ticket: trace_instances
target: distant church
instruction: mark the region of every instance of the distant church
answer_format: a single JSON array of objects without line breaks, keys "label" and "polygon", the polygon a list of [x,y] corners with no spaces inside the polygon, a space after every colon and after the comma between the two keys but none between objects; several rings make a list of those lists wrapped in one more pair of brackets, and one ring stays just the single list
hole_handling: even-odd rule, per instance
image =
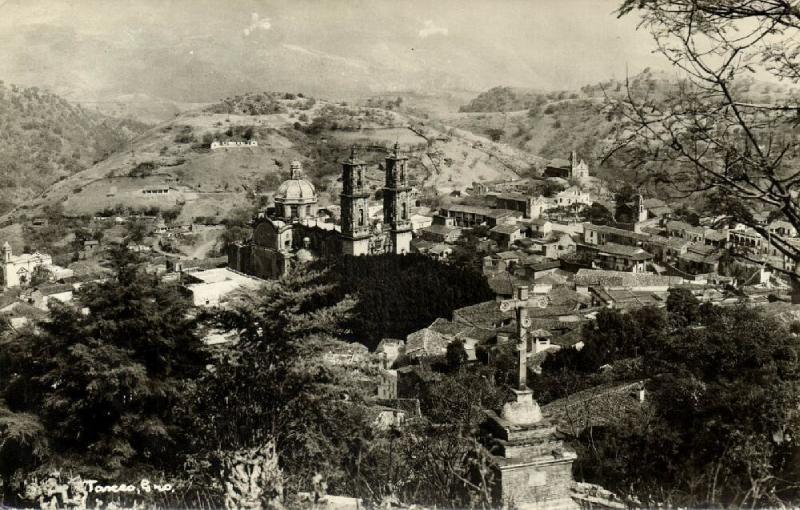
[{"label": "distant church", "polygon": [[289,271],[295,264],[308,262],[320,256],[337,255],[363,255],[389,253],[401,254],[410,252],[412,229],[410,218],[411,194],[406,167],[407,158],[400,155],[396,144],[385,160],[385,185],[383,191],[383,222],[373,225],[369,220],[370,193],[366,178],[366,164],[358,158],[354,146],[348,159],[342,163],[341,221],[339,225],[324,221],[317,214],[318,195],[313,184],[303,177],[301,165],[298,161],[291,162],[289,179],[282,183],[274,197],[274,210],[261,212],[254,218],[252,237],[246,242],[231,245],[228,250],[228,266],[235,270],[265,279],[277,278]]},{"label": "distant church", "polygon": [[545,168],[544,177],[557,177],[567,179],[581,180],[589,177],[589,168],[587,164],[584,160],[578,160],[577,152],[571,151],[569,160],[559,159],[552,160]]}]

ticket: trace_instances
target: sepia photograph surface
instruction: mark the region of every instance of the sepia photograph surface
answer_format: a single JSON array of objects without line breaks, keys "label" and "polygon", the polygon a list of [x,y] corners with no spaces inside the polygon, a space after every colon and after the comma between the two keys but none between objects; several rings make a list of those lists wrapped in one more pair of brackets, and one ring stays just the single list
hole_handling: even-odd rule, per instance
[{"label": "sepia photograph surface", "polygon": [[799,0],[0,0],[0,509],[391,510],[787,509],[800,507],[800,21]]}]

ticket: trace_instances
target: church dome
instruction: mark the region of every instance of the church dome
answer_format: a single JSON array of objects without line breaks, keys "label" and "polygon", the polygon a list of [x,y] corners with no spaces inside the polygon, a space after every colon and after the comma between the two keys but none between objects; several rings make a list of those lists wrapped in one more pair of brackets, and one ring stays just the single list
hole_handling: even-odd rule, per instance
[{"label": "church dome", "polygon": [[282,183],[274,197],[274,201],[284,203],[296,201],[305,203],[311,201],[316,201],[317,197],[316,191],[314,185],[310,182],[302,177],[302,170],[299,162],[293,161],[291,164],[291,169],[290,178]]}]

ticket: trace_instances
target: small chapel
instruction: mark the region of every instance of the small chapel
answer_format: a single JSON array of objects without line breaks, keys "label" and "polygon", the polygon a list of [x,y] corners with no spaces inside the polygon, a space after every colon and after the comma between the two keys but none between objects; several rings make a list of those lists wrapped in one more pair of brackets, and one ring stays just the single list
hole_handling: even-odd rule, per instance
[{"label": "small chapel", "polygon": [[253,220],[252,236],[245,242],[233,244],[228,249],[228,267],[243,273],[265,279],[279,278],[294,266],[312,261],[318,257],[343,254],[355,256],[388,253],[402,254],[409,253],[412,234],[410,215],[412,193],[408,182],[407,157],[401,155],[397,143],[385,158],[385,184],[383,190],[383,217],[381,222],[371,222],[369,218],[370,198],[372,194],[366,180],[367,164],[358,157],[356,146],[352,147],[348,158],[342,162],[342,191],[340,195],[341,219],[339,223],[333,223],[317,214],[318,194],[314,185],[304,177],[301,164],[297,161],[291,162],[289,179],[281,184],[274,196],[274,207],[260,211]]}]

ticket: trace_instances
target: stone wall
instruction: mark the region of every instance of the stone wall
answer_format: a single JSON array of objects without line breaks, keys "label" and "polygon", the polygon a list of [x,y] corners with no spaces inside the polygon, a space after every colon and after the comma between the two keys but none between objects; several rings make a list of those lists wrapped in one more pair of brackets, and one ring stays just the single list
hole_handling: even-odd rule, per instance
[{"label": "stone wall", "polygon": [[503,504],[508,505],[512,504],[519,508],[556,508],[562,505],[567,508],[575,505],[571,498],[571,490],[573,483],[570,462],[540,466],[521,465],[510,467],[501,468],[502,492],[504,499]]}]

